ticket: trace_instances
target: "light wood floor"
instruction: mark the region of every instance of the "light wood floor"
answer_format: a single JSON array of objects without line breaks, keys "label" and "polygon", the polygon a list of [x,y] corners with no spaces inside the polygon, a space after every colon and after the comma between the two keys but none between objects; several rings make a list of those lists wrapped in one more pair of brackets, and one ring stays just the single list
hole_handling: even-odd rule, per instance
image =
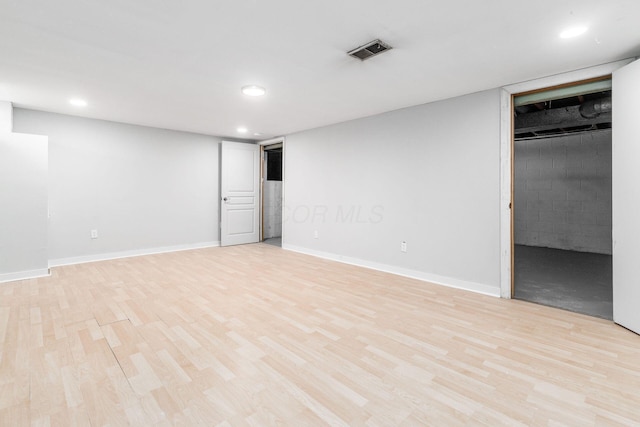
[{"label": "light wood floor", "polygon": [[0,426],[202,425],[207,426],[317,425],[384,426],[432,425],[441,426],[470,425],[640,425],[640,337],[610,322],[524,302],[492,298],[289,252],[267,244],[207,249],[55,268],[50,278],[0,284]]}]

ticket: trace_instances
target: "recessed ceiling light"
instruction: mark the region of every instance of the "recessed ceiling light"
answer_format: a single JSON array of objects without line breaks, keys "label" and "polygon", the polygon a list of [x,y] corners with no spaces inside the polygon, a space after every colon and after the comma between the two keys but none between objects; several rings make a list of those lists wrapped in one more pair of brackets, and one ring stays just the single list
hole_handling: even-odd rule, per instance
[{"label": "recessed ceiling light", "polygon": [[69,102],[72,105],[78,107],[85,107],[87,106],[87,102],[86,101],[82,99],[74,98],[75,99],[70,99]]},{"label": "recessed ceiling light", "polygon": [[257,136],[261,136],[262,134],[258,132],[256,132],[252,135]]},{"label": "recessed ceiling light", "polygon": [[563,31],[559,34],[559,37],[564,39],[573,38],[581,35],[585,33],[588,29],[588,27],[584,26],[577,26],[569,28],[568,28]]},{"label": "recessed ceiling light", "polygon": [[245,127],[239,127],[236,129],[238,133],[247,133],[248,131],[249,130]]},{"label": "recessed ceiling light", "polygon": [[249,96],[256,97],[265,95],[266,91],[266,89],[260,86],[254,85],[250,85],[242,87],[242,93]]}]

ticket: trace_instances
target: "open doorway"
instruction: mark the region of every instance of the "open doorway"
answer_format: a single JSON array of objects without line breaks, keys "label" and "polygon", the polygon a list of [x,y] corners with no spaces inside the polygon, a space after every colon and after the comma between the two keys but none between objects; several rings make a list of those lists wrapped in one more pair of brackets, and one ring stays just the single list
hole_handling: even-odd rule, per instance
[{"label": "open doorway", "polygon": [[262,242],[281,247],[282,245],[282,225],[283,163],[283,142],[276,143],[262,146]]},{"label": "open doorway", "polygon": [[588,81],[527,93],[514,95],[513,167],[513,297],[612,320],[612,120],[611,79],[607,78]]}]

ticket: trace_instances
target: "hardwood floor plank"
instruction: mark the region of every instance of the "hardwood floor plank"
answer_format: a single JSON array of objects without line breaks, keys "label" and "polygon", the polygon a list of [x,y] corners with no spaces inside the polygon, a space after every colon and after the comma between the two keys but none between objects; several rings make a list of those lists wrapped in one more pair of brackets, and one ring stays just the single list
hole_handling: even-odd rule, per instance
[{"label": "hardwood floor plank", "polygon": [[0,426],[72,425],[243,426],[288,425],[411,426],[640,425],[640,337],[608,321],[523,302],[498,299],[299,254],[268,245],[259,244],[163,254],[54,268],[50,277],[0,284]]},{"label": "hardwood floor plank", "polygon": [[0,425],[5,426],[30,426],[32,417],[30,403],[26,401],[20,404],[8,406],[0,407]]}]

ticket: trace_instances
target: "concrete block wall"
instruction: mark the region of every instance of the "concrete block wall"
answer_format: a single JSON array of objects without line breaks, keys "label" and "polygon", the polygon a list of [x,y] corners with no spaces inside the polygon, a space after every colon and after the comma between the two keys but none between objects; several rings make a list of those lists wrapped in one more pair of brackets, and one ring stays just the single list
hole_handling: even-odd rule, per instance
[{"label": "concrete block wall", "polygon": [[612,161],[611,150],[612,134],[610,129],[580,134],[544,139],[515,142],[514,235],[516,244],[607,254],[612,254],[611,226],[612,222]]},{"label": "concrete block wall", "polygon": [[275,237],[280,237],[282,234],[282,181],[274,181],[264,180],[264,191],[263,195],[264,199],[264,225],[263,236],[265,239]]}]

